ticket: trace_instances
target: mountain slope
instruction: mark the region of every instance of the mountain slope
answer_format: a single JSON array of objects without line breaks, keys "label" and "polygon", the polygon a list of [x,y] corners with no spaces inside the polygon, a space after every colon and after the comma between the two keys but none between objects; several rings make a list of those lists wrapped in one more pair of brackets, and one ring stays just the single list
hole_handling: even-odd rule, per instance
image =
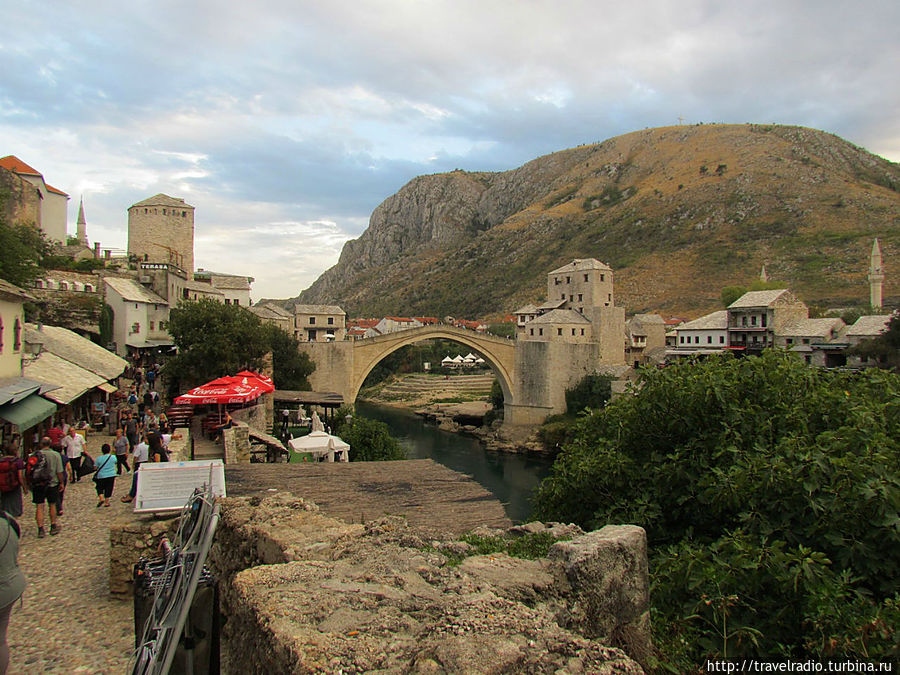
[{"label": "mountain slope", "polygon": [[866,304],[868,299],[865,275],[873,236],[881,239],[887,265],[886,300],[897,296],[899,270],[892,275],[891,257],[900,245],[900,167],[828,133],[799,127],[747,125],[702,125],[651,129],[540,157],[512,171],[497,173],[455,172],[417,177],[373,211],[368,229],[356,240],[346,243],[338,263],[298,296],[302,303],[340,303],[350,316],[398,314],[484,316],[509,312],[544,295],[546,272],[577,257],[596,257],[616,270],[617,302],[631,312],[654,310],[693,316],[717,306],[720,288],[753,280],[764,263],[771,278],[787,282],[808,303]]}]

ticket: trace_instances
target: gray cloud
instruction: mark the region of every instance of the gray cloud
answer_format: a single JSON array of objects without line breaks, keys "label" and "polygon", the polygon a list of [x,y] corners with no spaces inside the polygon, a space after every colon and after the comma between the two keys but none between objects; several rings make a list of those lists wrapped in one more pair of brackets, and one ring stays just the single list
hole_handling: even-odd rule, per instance
[{"label": "gray cloud", "polygon": [[549,152],[646,127],[688,122],[779,122],[824,128],[891,159],[900,159],[900,89],[895,85],[900,59],[895,33],[900,21],[900,5],[893,0],[718,3],[702,0],[641,2],[625,7],[585,0],[515,3],[504,0],[436,0],[432,2],[336,0],[328,3],[269,0],[251,4],[165,0],[121,5],[103,0],[42,4],[26,1],[5,8],[0,39],[0,152],[16,154],[43,171],[49,182],[73,194],[72,221],[79,193],[86,195],[90,231],[106,245],[124,246],[125,208],[157,191],[181,196],[198,207],[197,260],[256,277],[257,296],[293,295],[336,261],[342,242],[362,232],[371,209],[416,175],[453,169],[504,170]]}]

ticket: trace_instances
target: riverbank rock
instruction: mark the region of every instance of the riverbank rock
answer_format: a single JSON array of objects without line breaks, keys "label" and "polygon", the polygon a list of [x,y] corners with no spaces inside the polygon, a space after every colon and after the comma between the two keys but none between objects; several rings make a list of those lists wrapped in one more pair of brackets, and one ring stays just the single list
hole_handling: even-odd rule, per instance
[{"label": "riverbank rock", "polygon": [[[399,517],[387,517],[361,525],[349,525],[322,515],[310,504],[281,493],[277,498],[225,499],[211,561],[220,580],[223,613],[227,616],[223,637],[223,661],[229,672],[264,673],[272,672],[493,673],[642,673],[641,666],[608,640],[596,640],[587,632],[607,632],[607,625],[618,626],[621,620],[604,616],[600,622],[592,588],[638,588],[646,579],[586,582],[585,573],[605,578],[607,572],[598,566],[601,557],[621,573],[640,568],[631,557],[638,554],[640,534],[629,530],[620,550],[608,545],[609,536],[592,537],[554,525],[500,533],[511,537],[555,530],[575,539],[546,559],[524,560],[501,554],[470,556],[457,565],[450,560],[471,551],[453,537],[421,532]],[[577,604],[591,598],[590,612],[580,614]],[[631,604],[625,619],[632,621]],[[616,550],[627,559],[617,560]]]}]

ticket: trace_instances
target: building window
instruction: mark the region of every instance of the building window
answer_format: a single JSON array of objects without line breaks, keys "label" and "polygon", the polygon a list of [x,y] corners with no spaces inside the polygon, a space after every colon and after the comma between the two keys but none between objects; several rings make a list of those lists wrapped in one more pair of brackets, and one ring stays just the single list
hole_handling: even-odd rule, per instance
[{"label": "building window", "polygon": [[334,325],[334,318],[332,317],[328,317],[327,322],[328,325]]},{"label": "building window", "polygon": [[224,301],[226,305],[230,305],[231,304],[231,300],[227,298],[226,297],[225,301]]},{"label": "building window", "polygon": [[316,323],[316,318],[314,317],[309,317],[309,325],[315,325]]},{"label": "building window", "polygon": [[566,284],[570,284],[571,283],[571,279],[568,275],[566,278]]},{"label": "building window", "polygon": [[695,344],[699,344],[700,340],[700,338],[699,336],[695,336],[694,341]]},{"label": "building window", "polygon": [[576,331],[573,327],[571,330],[572,337],[576,335]]},{"label": "building window", "polygon": [[167,209],[164,208],[163,211],[163,215],[167,215]]},{"label": "building window", "polygon": [[725,340],[724,336],[720,335],[719,338],[719,344],[724,344]]},{"label": "building window", "polygon": [[59,290],[67,290],[69,289],[68,282],[64,281],[60,281],[59,284]]},{"label": "building window", "polygon": [[239,305],[239,299],[235,298],[233,301],[234,306],[235,305]]},{"label": "building window", "polygon": [[751,326],[756,326],[757,324],[757,318],[754,314],[752,317],[751,315]]},{"label": "building window", "polygon": [[581,330],[581,336],[584,336],[585,334],[585,330],[583,327]]},{"label": "building window", "polygon": [[707,344],[712,344],[712,336],[707,336]]},{"label": "building window", "polygon": [[558,332],[558,336],[561,336],[562,334],[562,328],[558,328],[557,330]]},{"label": "building window", "polygon": [[743,326],[747,326],[747,317],[745,316],[744,315],[741,319],[741,325]]},{"label": "building window", "polygon": [[154,330],[154,321],[149,321],[149,330],[152,331]]},{"label": "building window", "polygon": [[767,315],[765,314],[763,314],[761,318],[761,323],[762,327],[766,327],[767,325]]},{"label": "building window", "polygon": [[583,294],[581,294],[579,293],[577,297],[578,297],[578,301],[581,302],[583,301]]},{"label": "building window", "polygon": [[802,341],[804,345],[809,345],[810,343],[810,339],[804,337]]},{"label": "building window", "polygon": [[0,317],[0,353],[2,353],[4,344],[3,343],[3,328],[4,328],[3,324],[2,317]]},{"label": "building window", "polygon": [[787,338],[786,340],[786,344],[789,345],[793,345],[793,338]]},{"label": "building window", "polygon": [[186,211],[182,211],[182,216],[183,218],[186,217]]},{"label": "building window", "polygon": [[570,294],[568,298],[570,300],[568,301],[573,301],[573,295]]},{"label": "building window", "polygon": [[165,330],[166,326],[166,322],[164,321],[159,321],[159,329],[161,330]]},{"label": "building window", "polygon": [[566,294],[562,294],[561,297],[562,300],[566,300]]},{"label": "building window", "polygon": [[532,327],[530,330],[530,335],[533,336],[534,334],[534,330]]},{"label": "building window", "polygon": [[600,281],[603,282],[604,282],[605,278],[605,276],[604,274],[600,274]]},{"label": "building window", "polygon": [[554,277],[554,285],[558,285],[560,284],[560,280],[557,276],[555,279]]},{"label": "building window", "polygon": [[541,327],[539,330],[539,335],[542,336],[543,334],[543,330]]},{"label": "building window", "polygon": [[584,274],[583,277],[585,282],[588,282],[589,280],[589,276],[588,274]]},{"label": "building window", "polygon": [[16,317],[16,322],[13,326],[13,351],[16,352],[20,351],[22,348],[22,323],[19,319],[19,317]]},{"label": "building window", "polygon": [[685,341],[685,337],[683,336],[679,336],[679,341],[682,345]]}]

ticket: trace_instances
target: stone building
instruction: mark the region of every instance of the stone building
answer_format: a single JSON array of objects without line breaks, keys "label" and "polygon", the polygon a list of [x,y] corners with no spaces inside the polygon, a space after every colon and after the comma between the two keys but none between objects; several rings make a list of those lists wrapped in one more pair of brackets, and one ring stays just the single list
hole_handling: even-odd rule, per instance
[{"label": "stone building", "polygon": [[576,259],[571,263],[549,272],[547,284],[547,301],[539,306],[528,305],[516,311],[517,321],[517,339],[527,341],[594,344],[600,347],[599,362],[606,365],[620,365],[625,363],[625,308],[616,307],[614,300],[614,272],[609,266],[594,259]]},{"label": "stone building", "polygon": [[345,339],[346,331],[346,314],[340,307],[325,305],[306,305],[298,304],[293,307],[294,322],[293,326],[294,334],[297,340],[303,342],[322,342],[341,341]]},{"label": "stone building", "polygon": [[275,304],[269,303],[262,303],[249,307],[249,311],[254,314],[263,321],[275,325],[290,334],[294,333],[293,327],[294,319],[293,315],[283,308]]},{"label": "stone building", "polygon": [[787,325],[808,318],[809,312],[808,307],[786,288],[773,290],[755,291],[747,292],[727,307],[728,317],[729,346],[753,349],[761,349],[775,346],[775,335],[781,333]]},{"label": "stone building", "polygon": [[194,281],[208,286],[222,295],[222,301],[226,304],[233,304],[249,308],[251,304],[251,285],[254,280],[252,277],[214,272],[207,270],[199,269],[194,274]]},{"label": "stone building", "polygon": [[168,300],[131,278],[108,277],[104,279],[106,302],[113,314],[113,338],[116,355],[125,356],[131,352],[174,345],[167,329],[170,305]]},{"label": "stone building", "polygon": [[626,322],[626,362],[635,367],[648,363],[661,363],[665,360],[666,340],[666,326],[663,318],[657,314],[637,314]]},{"label": "stone building", "polygon": [[172,264],[183,270],[189,275],[193,275],[194,265],[194,207],[188,204],[182,198],[174,198],[161,193],[132,205],[128,210],[128,254],[136,256],[139,261]]},{"label": "stone building", "polygon": [[729,346],[728,331],[728,310],[719,310],[680,325],[675,330],[676,337],[675,344],[670,351],[670,355],[701,353],[721,350]]},{"label": "stone building", "polygon": [[28,190],[19,190],[15,191],[24,199],[22,208],[27,216],[38,215],[36,219],[27,218],[18,222],[33,222],[53,241],[60,244],[65,244],[67,235],[67,203],[70,197],[66,193],[46,183],[42,174],[15,156],[10,155],[0,159],[0,168],[7,170],[31,185],[37,194],[37,209],[34,209],[34,199],[33,194],[27,194]]}]

